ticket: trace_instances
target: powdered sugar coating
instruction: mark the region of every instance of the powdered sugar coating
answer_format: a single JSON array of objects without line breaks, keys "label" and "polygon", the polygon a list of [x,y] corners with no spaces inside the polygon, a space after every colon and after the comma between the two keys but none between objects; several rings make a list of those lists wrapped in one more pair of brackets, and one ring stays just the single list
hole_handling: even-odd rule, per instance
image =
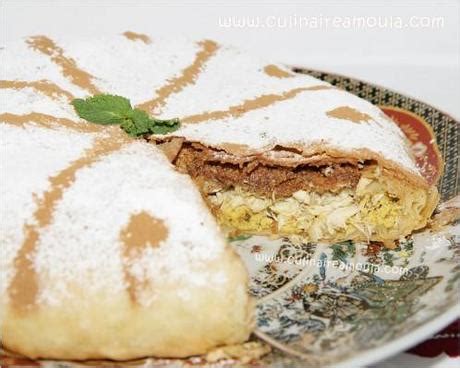
[{"label": "powdered sugar coating", "polygon": [[3,178],[0,182],[0,196],[1,200],[0,215],[1,219],[0,224],[1,243],[0,270],[5,273],[0,278],[0,295],[4,295],[4,293],[13,273],[12,262],[24,239],[23,227],[25,223],[33,221],[32,215],[36,208],[35,196],[41,198],[42,194],[49,186],[49,177],[57,173],[82,154],[84,150],[90,147],[94,138],[85,134],[74,134],[64,130],[52,130],[35,127],[31,125],[25,129],[4,124],[0,124],[1,139],[2,143],[0,147],[0,168]]},{"label": "powdered sugar coating", "polygon": [[[123,149],[104,158],[93,165],[79,171],[75,182],[65,193],[55,210],[53,224],[43,230],[34,264],[39,274],[54,281],[49,283],[43,282],[40,301],[51,304],[62,296],[63,285],[79,279],[80,284],[91,286],[91,291],[110,290],[115,293],[124,289],[126,285],[123,275],[123,245],[120,239],[120,233],[134,214],[145,212],[163,221],[168,229],[168,237],[157,247],[146,247],[137,261],[129,266],[140,279],[144,278],[155,283],[175,282],[189,287],[204,286],[207,280],[214,280],[214,274],[204,272],[197,274],[192,269],[218,257],[223,249],[223,242],[213,218],[203,206],[201,198],[188,177],[176,173],[160,152],[149,143],[134,142]],[[148,297],[154,298],[154,293]]]},{"label": "powdered sugar coating", "polygon": [[[375,152],[414,173],[418,174],[418,170],[413,159],[408,153],[403,133],[388,117],[384,116],[379,108],[347,92],[336,89],[304,91],[294,98],[276,103],[263,109],[250,111],[239,117],[230,117],[223,119],[211,120],[196,124],[186,124],[171,135],[184,137],[189,140],[201,142],[208,145],[218,147],[223,144],[228,143],[245,145],[252,149],[259,150],[269,150],[276,145],[287,146],[296,145],[306,147],[317,144],[350,152],[355,149],[366,149]],[[341,106],[348,106],[370,116],[371,120],[357,123],[344,119],[328,117],[327,112]]]},{"label": "powdered sugar coating", "polygon": [[31,88],[25,88],[21,90],[7,89],[0,89],[0,100],[5,102],[5,111],[12,114],[23,115],[35,112],[54,116],[59,118],[76,119],[77,117],[73,108],[65,98],[59,97],[52,98],[44,95]]},{"label": "powdered sugar coating", "polygon": [[[66,297],[69,284],[79,285],[89,292],[109,291],[113,293],[122,292],[127,287],[122,264],[132,267],[132,273],[148,281],[177,283],[185,296],[192,287],[218,287],[227,281],[224,272],[193,272],[221,255],[225,245],[214,220],[205,207],[199,194],[188,177],[177,173],[160,151],[148,143],[133,141],[120,150],[103,157],[93,164],[78,171],[73,185],[68,188],[54,210],[52,223],[40,230],[40,239],[35,252],[29,254],[39,277],[40,293],[38,301],[43,304],[57,304]],[[2,272],[1,295],[7,300],[6,289],[15,271],[13,262],[24,239],[23,225],[36,223],[31,216],[36,208],[36,201],[49,186],[48,178],[54,175],[83,154],[84,150],[90,148],[98,135],[84,134],[34,127],[33,123],[23,128],[0,124],[6,144],[2,146],[1,170],[8,173],[8,179],[1,183],[2,204],[1,208]],[[163,221],[168,229],[168,238],[157,248],[146,247],[136,261],[129,265],[123,255],[123,244],[119,236],[132,215],[141,212],[145,212]],[[141,292],[139,303],[151,304],[156,296],[155,292]],[[208,286],[209,279],[214,281]]]},{"label": "powdered sugar coating", "polygon": [[[133,141],[118,152],[114,152],[77,172],[75,181],[57,204],[52,223],[41,230],[41,237],[35,253],[30,255],[41,280],[40,301],[54,303],[64,296],[67,282],[83,283],[94,290],[103,288],[117,292],[126,287],[123,272],[122,246],[119,234],[131,215],[143,211],[165,222],[171,236],[158,249],[146,248],[138,262],[129,265],[132,274],[154,280],[179,280],[185,287],[180,293],[187,295],[186,286],[202,286],[212,275],[191,272],[195,266],[212,258],[217,258],[225,246],[216,226],[190,179],[177,173],[154,146]],[[66,57],[75,61],[76,66],[90,75],[92,82],[101,92],[124,95],[137,105],[161,97],[164,104],[158,110],[163,118],[180,117],[225,110],[265,95],[281,95],[294,89],[321,86],[329,88],[328,84],[311,77],[300,75],[278,77],[265,73],[265,67],[270,64],[232,48],[222,46],[207,56],[196,71],[181,79],[186,69],[195,62],[201,47],[199,42],[182,39],[152,39],[151,43],[137,42],[118,36],[93,40],[52,39]],[[215,146],[227,143],[242,144],[254,149],[270,149],[274,144],[307,146],[317,143],[347,151],[366,148],[412,172],[419,173],[406,149],[402,131],[374,106],[346,92],[334,89],[301,91],[291,98],[233,116],[191,124],[184,124],[173,135]],[[35,197],[40,198],[50,185],[49,179],[83,154],[97,138],[95,133],[82,134],[70,130],[39,128],[32,122],[23,127],[6,125],[0,121],[4,153],[0,160],[8,179],[0,185],[2,197],[1,216],[9,220],[2,223],[2,272],[0,293],[3,297],[13,271],[13,261],[23,240],[23,226],[30,221],[36,204]],[[86,97],[90,92],[62,73],[62,68],[51,57],[29,47],[25,40],[7,45],[0,51],[7,67],[1,70],[0,79],[10,81],[31,81],[46,80],[74,97]],[[19,89],[1,88],[1,113],[22,115],[34,112],[72,120],[83,125],[64,96],[52,96],[31,87]],[[371,116],[369,121],[359,123],[327,116],[328,111],[344,105]],[[213,286],[225,281],[225,275],[213,273]],[[160,97],[158,90],[169,83],[170,88]],[[95,271],[104,273],[104,277],[93,278]],[[47,283],[48,277],[61,283]]]},{"label": "powdered sugar coating", "polygon": [[[0,80],[21,80],[29,81],[46,80],[54,82],[60,87],[70,92],[77,97],[82,97],[86,94],[81,89],[73,84],[66,78],[62,74],[59,67],[50,61],[48,57],[33,50],[28,46],[25,39],[18,42],[10,42],[4,45],[0,49],[0,57],[2,58],[4,67],[0,68]],[[3,106],[8,112],[8,106]],[[7,102],[2,100],[2,104]]]},{"label": "powdered sugar coating", "polygon": [[88,72],[95,77],[94,81],[101,91],[108,91],[113,94],[117,94],[129,98],[132,104],[136,105],[155,96],[155,91],[159,88],[168,80],[179,74],[181,70],[193,62],[195,55],[198,51],[199,47],[196,42],[180,38],[174,39],[153,39],[149,45],[142,42],[134,42],[121,35],[115,35],[111,37],[102,37],[91,40],[79,39],[72,40],[55,38],[56,42],[64,48],[67,54],[72,56],[80,68]]},{"label": "powdered sugar coating", "polygon": [[[64,191],[63,198],[57,202],[51,223],[40,230],[40,238],[36,248],[28,255],[39,278],[39,302],[46,304],[59,303],[67,294],[69,285],[79,285],[89,292],[108,291],[118,293],[127,288],[123,267],[128,267],[133,275],[148,281],[177,283],[179,294],[188,295],[193,288],[218,288],[228,281],[224,271],[195,272],[211,260],[221,257],[226,245],[214,219],[207,210],[197,190],[188,177],[177,173],[160,151],[150,144],[133,140],[121,150],[113,152],[76,172],[75,182]],[[7,114],[0,119],[2,142],[1,168],[8,178],[0,184],[2,203],[1,241],[2,245],[0,294],[4,301],[8,300],[7,288],[16,272],[14,261],[24,240],[24,225],[36,223],[33,214],[44,192],[50,189],[50,179],[83,155],[103,133],[81,133],[51,124],[47,129],[31,115],[25,123],[12,123],[9,114],[24,116],[36,113],[58,118],[66,118],[84,126],[65,96],[48,94],[30,86],[23,88],[0,88],[2,104],[0,114]],[[156,87],[179,72],[193,57],[198,45],[190,42],[179,45],[182,50],[189,52],[189,58],[177,58],[172,52],[174,44],[140,50],[139,46],[120,35],[111,40],[103,40],[85,49],[85,43],[71,43],[76,50],[73,56],[68,51],[69,42],[53,40],[78,67],[93,63],[91,72],[101,72],[102,77],[93,77],[94,84],[103,91],[127,95],[135,91],[141,92],[139,96],[130,97],[133,103],[153,96]],[[50,58],[30,49],[23,41],[6,46],[2,51],[8,66],[0,78],[5,81],[23,81],[30,82],[45,80],[75,97],[85,97],[89,92],[71,83]],[[169,237],[157,248],[146,247],[135,263],[123,258],[123,246],[120,234],[132,215],[143,211],[164,222],[168,230]],[[127,68],[134,63],[127,58],[118,58],[118,65],[113,59],[116,45],[125,49],[130,45],[139,63],[136,69]],[[164,73],[152,73],[153,79],[136,73],[140,71],[149,72],[154,55],[160,55],[159,62]],[[139,291],[140,303],[151,304],[156,293]],[[97,49],[107,56],[96,63],[92,53]],[[132,78],[144,84],[138,89]],[[24,59],[29,67],[24,69]]]},{"label": "powdered sugar coating", "polygon": [[[178,116],[182,117],[201,113],[207,111],[224,110],[231,106],[240,104],[244,101],[265,94],[278,94],[294,88],[318,86],[328,86],[329,84],[312,77],[304,75],[296,75],[292,73],[292,77],[280,78],[268,76],[264,71],[264,67],[271,64],[265,60],[260,59],[233,47],[221,46],[213,57],[205,64],[201,73],[194,84],[187,87],[180,93],[171,95],[166,101],[166,105],[161,111],[161,116],[165,118]],[[289,70],[282,66],[278,67],[283,70]],[[265,114],[264,108],[259,114]]]},{"label": "powdered sugar coating", "polygon": [[[381,115],[381,111],[369,103],[346,92],[334,90],[317,90],[299,93],[294,98],[248,112],[237,118],[231,117],[184,127],[173,134],[212,145],[228,143],[240,143],[256,149],[274,142],[281,145],[296,143],[308,146],[322,137],[322,144],[345,151],[367,149],[377,153],[412,173],[419,173],[412,158],[408,156],[402,134],[395,124]],[[120,34],[112,37],[98,38],[90,41],[60,38],[55,39],[56,44],[83,69],[94,77],[93,82],[101,91],[124,95],[132,100],[133,104],[139,104],[158,97],[157,90],[180,75],[194,60],[200,49],[199,40],[194,41],[180,38],[168,39],[157,39],[153,37],[150,43],[129,40]],[[281,78],[270,75],[264,71],[266,66],[273,64],[231,47],[220,46],[217,50],[205,60],[197,75],[189,81],[172,90],[165,99],[165,105],[156,109],[162,118],[183,117],[240,105],[245,101],[268,94],[281,94],[298,87],[327,86],[328,84],[309,76],[297,75]],[[88,95],[87,91],[78,91],[59,73],[59,69],[46,56],[33,51],[23,44],[8,45],[5,52],[9,67],[6,72],[9,79],[47,79],[72,92],[77,96]],[[347,106],[369,114],[373,120],[367,124],[358,124],[342,119],[338,120],[326,116],[327,108]],[[33,69],[38,69],[38,74],[20,70],[15,58],[27,59]],[[285,66],[278,67],[286,72]]]}]

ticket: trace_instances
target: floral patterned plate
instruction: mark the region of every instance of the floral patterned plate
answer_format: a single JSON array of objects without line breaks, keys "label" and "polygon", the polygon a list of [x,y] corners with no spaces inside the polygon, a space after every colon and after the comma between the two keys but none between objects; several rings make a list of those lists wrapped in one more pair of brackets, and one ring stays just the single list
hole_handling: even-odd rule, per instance
[{"label": "floral patterned plate", "polygon": [[[204,365],[222,367],[233,365],[281,367],[325,366],[348,367],[370,364],[411,347],[441,329],[460,316],[459,302],[460,272],[460,222],[417,232],[390,250],[377,243],[370,244],[346,242],[329,245],[306,243],[295,237],[278,239],[256,236],[240,236],[229,240],[246,263],[251,277],[250,291],[257,299],[256,313],[257,325],[254,341],[262,340],[272,347],[271,351],[257,342],[245,344],[246,354],[219,351],[206,357],[197,357],[186,360],[148,359],[122,363],[106,362],[70,362],[30,361],[17,357],[2,357],[2,366],[44,366],[56,368],[88,366],[134,366],[151,367]],[[295,72],[311,74],[359,96],[381,107],[385,113],[395,120],[407,135],[418,163],[429,182],[438,181],[444,209],[437,217],[441,218],[448,212],[460,207],[459,186],[459,123],[449,116],[426,104],[384,88],[346,77],[328,73],[295,68]]]}]

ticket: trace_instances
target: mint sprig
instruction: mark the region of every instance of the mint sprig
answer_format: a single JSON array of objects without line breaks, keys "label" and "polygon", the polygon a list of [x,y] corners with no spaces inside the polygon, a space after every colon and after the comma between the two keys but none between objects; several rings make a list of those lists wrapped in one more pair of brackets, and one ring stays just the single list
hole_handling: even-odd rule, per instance
[{"label": "mint sprig", "polygon": [[129,100],[120,96],[105,94],[100,94],[84,99],[75,99],[71,102],[75,110],[80,117],[90,122],[103,125],[111,125],[118,124],[128,134],[133,137],[138,137],[147,134],[166,134],[177,130],[180,126],[180,122],[177,118],[166,120],[151,118],[145,111],[135,108],[133,109]]}]

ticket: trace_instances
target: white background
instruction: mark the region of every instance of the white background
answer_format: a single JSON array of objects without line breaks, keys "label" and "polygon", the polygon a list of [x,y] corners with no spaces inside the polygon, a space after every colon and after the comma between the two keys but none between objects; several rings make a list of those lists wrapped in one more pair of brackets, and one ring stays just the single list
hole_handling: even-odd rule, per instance
[{"label": "white background", "polygon": [[[0,44],[31,34],[68,35],[91,37],[103,33],[119,33],[128,30],[151,34],[152,38],[165,35],[184,34],[194,38],[211,38],[236,45],[271,59],[290,64],[309,67],[353,76],[394,89],[425,101],[459,118],[460,114],[459,20],[459,1],[380,1],[280,1],[268,1],[262,2],[237,0],[224,2],[216,1],[158,1],[82,0],[40,1],[2,0],[1,5],[1,25]],[[329,17],[362,17],[392,20],[394,24],[399,18],[406,22],[412,17],[430,16],[443,18],[443,26],[438,28],[402,27],[379,27],[355,28],[324,26],[324,20]],[[250,16],[273,20],[277,15],[281,19],[306,17],[311,20],[315,17],[323,20],[323,26],[301,28],[284,26],[269,28],[219,27],[219,17],[233,17],[241,19]],[[377,367],[409,366],[407,365],[441,367],[456,366],[459,360],[449,359],[445,356],[427,360],[405,354],[401,354],[381,364]]]},{"label": "white background", "polygon": [[[53,34],[68,34],[91,37],[97,34],[119,32],[127,30],[149,33],[154,37],[164,35],[185,34],[191,37],[207,37],[237,45],[274,60],[350,75],[388,87],[425,101],[459,118],[460,113],[459,26],[459,1],[413,1],[409,0],[391,1],[328,0],[320,1],[225,1],[162,1],[80,0],[42,1],[3,0],[1,10],[1,31],[0,42],[32,34],[42,33]],[[243,17],[256,16],[273,20],[275,16],[298,18],[303,17],[323,19],[330,17],[354,17],[367,16],[369,22],[377,17],[394,21],[399,17],[408,22],[410,17],[434,16],[443,18],[443,27],[433,28],[397,28],[385,27],[349,28],[317,27],[231,28],[219,27],[219,17]]]}]

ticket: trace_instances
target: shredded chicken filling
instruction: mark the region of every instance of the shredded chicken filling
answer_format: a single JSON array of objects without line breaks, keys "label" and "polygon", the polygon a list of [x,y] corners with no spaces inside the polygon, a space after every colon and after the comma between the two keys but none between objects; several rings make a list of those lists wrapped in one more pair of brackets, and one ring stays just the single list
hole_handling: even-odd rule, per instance
[{"label": "shredded chicken filling", "polygon": [[327,166],[316,166],[300,165],[296,167],[272,166],[256,161],[241,164],[223,163],[217,160],[210,149],[186,145],[181,148],[174,161],[177,167],[192,176],[200,188],[207,202],[221,224],[239,232],[287,235],[295,234],[303,236],[312,241],[320,241],[356,239],[383,241],[397,238],[412,231],[422,222],[428,199],[425,190],[403,185],[397,181],[382,174],[376,163],[366,162],[362,164],[338,163]]},{"label": "shredded chicken filling", "polygon": [[362,176],[355,189],[344,189],[337,193],[320,193],[302,190],[295,192],[291,197],[279,198],[265,197],[237,188],[224,190],[205,196],[221,224],[225,225],[242,232],[259,233],[272,233],[284,235],[296,234],[306,236],[310,241],[355,239],[380,240],[398,238],[398,234],[409,233],[419,219],[426,204],[426,196],[423,190],[415,190],[402,200],[393,193],[389,192],[385,182],[376,178]]}]

